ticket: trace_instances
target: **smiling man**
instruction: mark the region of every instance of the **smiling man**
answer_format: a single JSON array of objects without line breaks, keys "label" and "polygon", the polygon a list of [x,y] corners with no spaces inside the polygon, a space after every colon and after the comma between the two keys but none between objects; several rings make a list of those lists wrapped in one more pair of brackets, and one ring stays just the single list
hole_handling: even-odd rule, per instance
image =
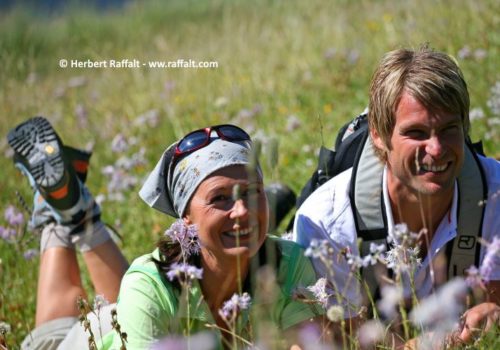
[{"label": "smiling man", "polygon": [[[480,246],[478,236],[489,243],[500,235],[500,202],[498,198],[500,187],[500,162],[476,155],[468,144],[469,120],[469,95],[461,70],[447,54],[434,51],[425,46],[416,51],[402,49],[390,52],[383,58],[372,79],[368,117],[369,135],[362,152],[354,166],[330,180],[313,193],[298,210],[294,227],[294,239],[306,248],[314,240],[327,240],[334,252],[326,266],[325,259],[314,259],[315,270],[330,281],[331,303],[343,305],[346,319],[357,320],[363,301],[362,284],[352,275],[355,270],[346,257],[346,252],[355,257],[367,255],[357,247],[359,238],[374,240],[369,235],[382,237],[381,243],[403,223],[413,232],[420,233],[416,240],[416,248],[421,262],[413,272],[413,278],[403,279],[404,295],[408,298],[412,296],[410,282],[413,281],[417,297],[421,299],[433,293],[439,285],[456,275],[463,275],[463,271],[473,263],[481,264],[486,254],[486,246]],[[498,321],[500,293],[500,259],[495,259],[488,282],[485,301],[469,309],[464,315],[464,325],[458,337],[462,341],[471,341],[473,330]],[[479,211],[477,201],[468,200],[484,188],[486,203]],[[470,261],[458,255],[468,248],[475,255],[476,246],[478,259]],[[363,277],[378,281],[381,287],[380,274],[364,270]],[[466,221],[478,221],[477,233],[470,233]],[[378,230],[366,230],[371,221],[380,223]],[[379,212],[364,213],[365,208],[378,208]],[[475,210],[465,214],[466,206]],[[439,263],[444,260],[453,261],[449,270],[450,263]]]}]

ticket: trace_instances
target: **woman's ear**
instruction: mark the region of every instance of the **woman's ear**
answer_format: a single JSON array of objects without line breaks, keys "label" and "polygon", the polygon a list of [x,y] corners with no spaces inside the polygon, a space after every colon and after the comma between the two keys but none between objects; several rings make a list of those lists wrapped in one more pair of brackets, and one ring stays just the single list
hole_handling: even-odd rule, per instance
[{"label": "woman's ear", "polygon": [[190,215],[188,214],[186,214],[183,218],[184,223],[187,225],[191,225],[192,223],[191,218],[190,220]]}]

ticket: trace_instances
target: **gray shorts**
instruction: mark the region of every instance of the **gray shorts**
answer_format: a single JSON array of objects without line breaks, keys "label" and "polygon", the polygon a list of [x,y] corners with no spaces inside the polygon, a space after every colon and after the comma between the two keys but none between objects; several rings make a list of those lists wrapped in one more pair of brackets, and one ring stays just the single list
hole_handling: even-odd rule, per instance
[{"label": "gray shorts", "polygon": [[[85,332],[77,317],[65,317],[49,321],[37,327],[25,337],[21,345],[21,350],[54,350],[89,349],[88,341],[89,333]],[[86,316],[90,320],[91,327],[95,337],[97,346],[99,347],[99,339],[112,330],[111,323],[111,310],[116,307],[115,303],[102,307],[99,313],[99,318],[95,313],[90,313]]]}]

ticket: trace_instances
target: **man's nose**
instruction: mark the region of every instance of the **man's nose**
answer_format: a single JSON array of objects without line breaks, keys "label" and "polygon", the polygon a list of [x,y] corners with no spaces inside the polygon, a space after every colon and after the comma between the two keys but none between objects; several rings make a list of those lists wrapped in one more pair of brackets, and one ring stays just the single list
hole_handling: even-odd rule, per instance
[{"label": "man's nose", "polygon": [[445,152],[445,148],[441,139],[436,135],[433,135],[427,140],[425,148],[425,152],[433,157],[438,159],[442,157],[443,156]]}]

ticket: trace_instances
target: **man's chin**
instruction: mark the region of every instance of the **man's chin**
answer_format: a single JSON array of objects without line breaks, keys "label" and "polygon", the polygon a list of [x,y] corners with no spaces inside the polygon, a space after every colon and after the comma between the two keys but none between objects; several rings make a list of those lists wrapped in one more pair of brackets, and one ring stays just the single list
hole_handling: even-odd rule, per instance
[{"label": "man's chin", "polygon": [[422,183],[417,186],[416,187],[417,192],[425,196],[437,196],[449,194],[453,189],[454,187],[454,181],[448,181],[450,182],[442,183]]}]

